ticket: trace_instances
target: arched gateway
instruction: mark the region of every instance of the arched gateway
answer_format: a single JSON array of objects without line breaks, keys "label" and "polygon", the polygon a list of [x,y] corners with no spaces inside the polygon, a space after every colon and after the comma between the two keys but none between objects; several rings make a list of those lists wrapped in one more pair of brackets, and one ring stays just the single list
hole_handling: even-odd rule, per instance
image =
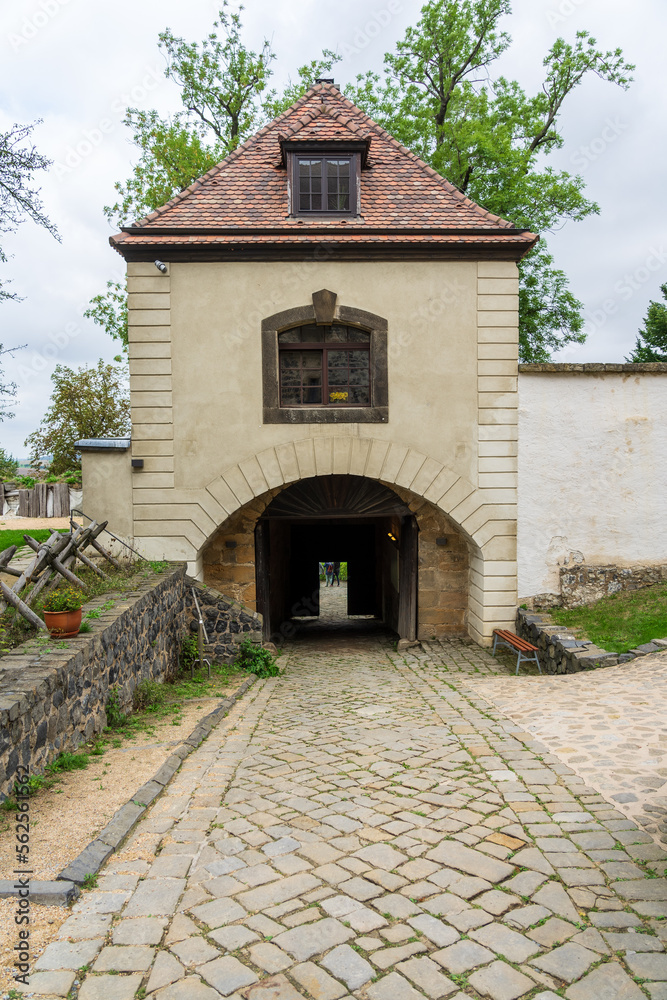
[{"label": "arched gateway", "polygon": [[263,613],[265,638],[277,638],[292,631],[288,624],[293,619],[319,614],[318,562],[326,558],[348,563],[348,615],[375,615],[403,638],[413,639],[465,632],[469,621],[470,574],[478,549],[440,508],[405,488],[388,485],[363,476],[334,474],[309,477],[280,489],[271,490],[244,505],[221,525],[202,550],[202,576],[207,583]]}]

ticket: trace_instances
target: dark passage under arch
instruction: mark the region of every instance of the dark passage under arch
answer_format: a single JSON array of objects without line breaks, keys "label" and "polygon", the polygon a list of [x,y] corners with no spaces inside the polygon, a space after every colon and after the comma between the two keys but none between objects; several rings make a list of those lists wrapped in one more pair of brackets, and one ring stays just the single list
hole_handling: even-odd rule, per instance
[{"label": "dark passage under arch", "polygon": [[359,476],[333,475],[308,478],[288,487],[272,500],[257,523],[255,535],[257,604],[264,619],[264,634],[267,639],[285,635],[285,625],[296,618],[317,616],[319,612],[319,561],[323,558],[340,560],[348,563],[348,615],[374,615],[403,638],[414,639],[417,633],[417,588],[418,532],[416,519],[405,502],[389,488],[376,481]]}]

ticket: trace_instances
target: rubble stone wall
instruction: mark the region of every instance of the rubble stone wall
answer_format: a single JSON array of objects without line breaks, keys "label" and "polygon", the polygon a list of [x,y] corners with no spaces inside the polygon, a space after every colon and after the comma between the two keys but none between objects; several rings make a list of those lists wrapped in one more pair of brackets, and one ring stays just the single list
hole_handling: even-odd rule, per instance
[{"label": "rubble stone wall", "polygon": [[563,567],[560,572],[560,603],[567,608],[582,606],[621,591],[634,590],[667,581],[667,563],[657,565],[625,567],[616,565],[594,566],[583,564],[570,567]]},{"label": "rubble stone wall", "polygon": [[[122,710],[130,711],[136,686],[144,680],[163,681],[176,673],[182,636],[193,620],[192,590],[185,575],[185,564],[172,564],[158,575],[147,569],[145,578],[135,591],[115,595],[108,593],[87,603],[83,612],[98,611],[100,616],[88,620],[93,631],[60,643],[41,636],[30,640],[0,658],[0,798],[11,792],[21,764],[37,775],[63,751],[72,751],[82,742],[101,732],[107,723],[106,709],[111,689],[115,689]],[[199,599],[215,642],[207,651],[209,658],[229,659],[235,642],[247,635],[255,636],[261,628],[261,617],[218,594],[203,589]]]},{"label": "rubble stone wall", "polygon": [[223,595],[216,590],[190,578],[186,578],[185,613],[186,628],[195,635],[198,630],[198,618],[192,590],[195,589],[208,639],[205,645],[205,652],[209,659],[222,663],[232,663],[237,654],[237,646],[247,637],[258,643],[262,643],[262,616],[254,610]]},{"label": "rubble stone wall", "polygon": [[601,667],[614,666],[654,652],[661,652],[667,649],[667,638],[654,640],[621,654],[613,653],[596,646],[593,642],[579,638],[565,626],[556,624],[548,614],[533,612],[518,608],[516,620],[516,633],[538,647],[538,657],[542,670],[549,674],[567,674]]}]

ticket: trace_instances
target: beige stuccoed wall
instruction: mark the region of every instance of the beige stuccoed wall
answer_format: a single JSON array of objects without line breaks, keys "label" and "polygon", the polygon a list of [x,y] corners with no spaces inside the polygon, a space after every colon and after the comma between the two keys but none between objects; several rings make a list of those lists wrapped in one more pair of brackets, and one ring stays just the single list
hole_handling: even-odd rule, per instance
[{"label": "beige stuccoed wall", "polygon": [[519,379],[519,595],[523,597],[560,592],[559,568],[581,562],[593,565],[615,564],[625,566],[667,563],[667,364],[661,374],[626,365],[622,371],[563,371],[521,372]]},{"label": "beige stuccoed wall", "polygon": [[[180,459],[174,473],[176,487],[209,483],[212,471],[243,461],[250,453],[319,434],[356,437],[359,429],[354,425],[262,425],[261,319],[294,306],[311,305],[311,293],[325,287],[337,293],[339,304],[360,308],[389,320],[389,424],[371,424],[374,438],[411,445],[418,441],[422,449],[474,482],[476,477],[476,296],[477,264],[464,262],[402,263],[276,263],[244,264],[192,263],[171,266],[171,312],[175,450]],[[224,417],[224,433],[220,433],[220,416]]]},{"label": "beige stuccoed wall", "polygon": [[[83,451],[82,456],[82,481],[83,491],[82,508],[86,514],[99,522],[106,520],[110,530],[132,545],[133,536],[132,497],[132,471],[130,450],[107,449],[98,451]],[[105,544],[110,544],[107,537]]]},{"label": "beige stuccoed wall", "polygon": [[[194,572],[201,572],[201,554],[207,540],[225,519],[254,497],[295,479],[340,472],[367,476],[407,488],[440,507],[462,529],[470,544],[470,593],[467,626],[473,637],[488,642],[493,626],[512,623],[516,598],[516,490],[518,281],[516,266],[509,262],[320,262],[172,263],[164,276],[150,263],[128,264],[133,457],[144,458],[144,470],[133,478],[134,535],[146,556],[188,559]],[[389,381],[389,421],[385,424],[262,424],[261,320],[280,311],[310,304],[312,293],[324,287],[337,293],[339,304],[375,313],[388,321]]]}]

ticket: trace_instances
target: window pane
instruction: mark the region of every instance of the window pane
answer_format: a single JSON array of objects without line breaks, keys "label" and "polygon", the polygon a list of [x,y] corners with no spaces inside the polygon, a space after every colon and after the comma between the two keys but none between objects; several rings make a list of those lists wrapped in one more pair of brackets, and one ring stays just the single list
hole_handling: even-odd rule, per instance
[{"label": "window pane", "polygon": [[299,212],[321,211],[322,200],[321,196],[322,188],[322,159],[312,159],[300,158],[298,162],[299,180]]},{"label": "window pane", "polygon": [[352,327],[348,328],[348,341],[358,343],[370,343],[370,334],[364,331],[358,330]]},{"label": "window pane", "polygon": [[332,211],[350,211],[350,163],[349,159],[326,159],[327,194],[327,210]]},{"label": "window pane", "polygon": [[[280,375],[280,399],[283,406],[325,405],[352,406],[369,406],[371,402],[370,379],[370,354],[367,349],[345,344],[332,340],[332,336],[347,337],[349,333],[370,336],[363,331],[357,331],[339,324],[318,327],[314,323],[283,332],[280,336],[284,343],[294,343],[297,337],[309,344],[317,342],[317,348],[297,349],[281,348],[279,353]],[[323,389],[325,354],[327,370],[327,389],[325,394]],[[323,340],[332,346],[320,350],[319,345]]]},{"label": "window pane", "polygon": [[310,326],[305,326],[301,328],[301,341],[305,343],[318,343],[323,342],[324,338],[323,333],[323,328],[314,325]]},{"label": "window pane", "polygon": [[348,352],[344,350],[330,350],[328,353],[328,363],[329,367],[338,366],[347,366],[347,358]]},{"label": "window pane", "polygon": [[321,370],[322,364],[322,351],[311,351],[302,351],[303,367],[310,369],[316,368]]},{"label": "window pane", "polygon": [[321,403],[322,393],[322,352],[318,350],[280,350],[281,387],[281,405],[302,405],[308,403]]},{"label": "window pane", "polygon": [[351,387],[349,391],[349,396],[348,403],[359,405],[370,405],[370,387]]},{"label": "window pane", "polygon": [[278,341],[280,343],[297,343],[301,341],[301,328],[294,328],[296,329],[289,330],[279,334]]},{"label": "window pane", "polygon": [[328,328],[326,339],[327,342],[346,342],[347,329],[343,326],[335,325]]}]

